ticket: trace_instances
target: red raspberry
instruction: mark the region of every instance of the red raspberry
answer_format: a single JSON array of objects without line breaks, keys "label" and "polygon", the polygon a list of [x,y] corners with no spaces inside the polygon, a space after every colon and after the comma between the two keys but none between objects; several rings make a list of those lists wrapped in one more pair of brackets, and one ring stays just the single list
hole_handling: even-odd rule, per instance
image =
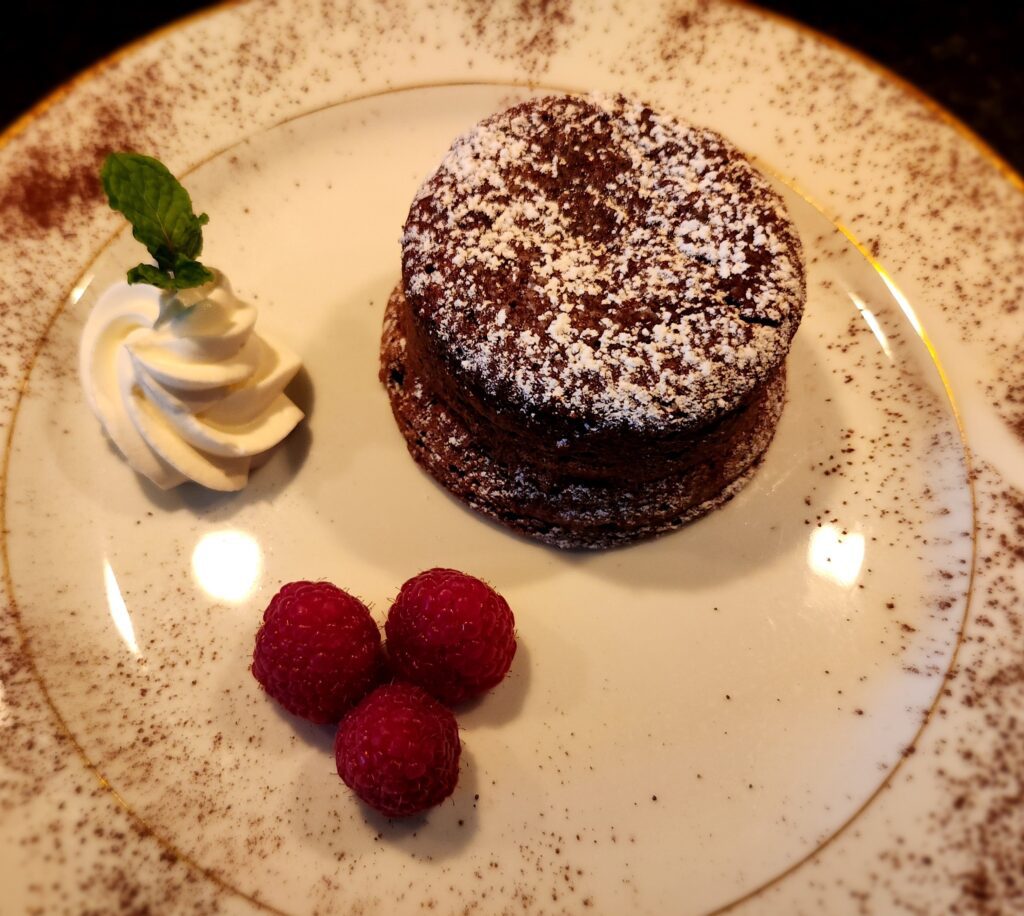
[{"label": "red raspberry", "polygon": [[264,614],[263,623],[256,636],[251,672],[264,689],[289,712],[318,724],[336,722],[379,681],[383,662],[379,629],[363,603],[330,583],[300,581],[287,584],[274,596]]},{"label": "red raspberry", "polygon": [[338,775],[364,802],[389,817],[404,817],[419,813],[439,803],[452,794],[457,783],[461,748],[457,724],[452,713],[420,688],[410,684],[394,683],[377,688],[342,720],[334,743]]},{"label": "red raspberry", "polygon": [[499,683],[508,671],[516,650],[513,614],[504,598],[479,579],[451,569],[436,568],[420,573],[403,585],[389,612],[385,627],[388,655],[394,671],[402,678],[418,684],[443,702],[456,703],[485,692]]}]

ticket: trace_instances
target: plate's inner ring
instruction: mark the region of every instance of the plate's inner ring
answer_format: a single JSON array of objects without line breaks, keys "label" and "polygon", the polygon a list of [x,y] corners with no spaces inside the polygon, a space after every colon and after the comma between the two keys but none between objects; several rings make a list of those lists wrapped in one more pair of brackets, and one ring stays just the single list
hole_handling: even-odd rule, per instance
[{"label": "plate's inner ring", "polygon": [[[24,634],[50,701],[88,761],[154,834],[229,886],[276,908],[303,913],[325,903],[412,912],[427,898],[451,904],[490,895],[559,895],[567,908],[588,899],[601,909],[713,910],[770,882],[837,834],[869,802],[919,733],[956,651],[969,592],[972,516],[963,442],[932,357],[874,268],[829,221],[792,192],[786,195],[809,256],[809,309],[790,358],[790,400],[764,467],[736,501],[693,527],[652,543],[590,556],[558,553],[518,539],[463,509],[412,466],[375,376],[380,317],[398,270],[397,235],[413,193],[457,132],[523,94],[510,87],[482,85],[411,89],[341,104],[258,134],[202,165],[187,181],[197,206],[211,214],[205,253],[307,361],[309,422],[238,497],[216,497],[185,488],[164,495],[139,482],[105,443],[81,396],[73,366],[84,316],[100,291],[140,257],[127,231],[102,252],[38,355],[11,442],[6,486],[9,574]],[[246,669],[261,609],[279,584],[295,578],[330,578],[372,602],[380,618],[403,579],[432,564],[460,567],[491,580],[517,612],[521,647],[510,679],[482,703],[460,713],[466,758],[454,800],[412,825],[382,821],[354,802],[332,773],[329,732],[295,723],[263,698]]]}]

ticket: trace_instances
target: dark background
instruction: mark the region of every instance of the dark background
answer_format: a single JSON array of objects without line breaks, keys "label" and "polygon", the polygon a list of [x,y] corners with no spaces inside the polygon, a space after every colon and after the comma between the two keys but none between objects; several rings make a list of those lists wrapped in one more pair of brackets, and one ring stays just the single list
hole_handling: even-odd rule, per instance
[{"label": "dark background", "polygon": [[[1024,4],[1018,0],[958,2],[916,2],[857,0],[836,3],[825,0],[769,0],[759,5],[803,22],[863,52],[909,80],[973,128],[1020,172],[1024,172],[1024,23]],[[164,0],[160,3],[122,2],[63,4],[45,2],[9,4],[0,24],[0,129],[71,76],[126,43],[207,4],[193,0]]]}]

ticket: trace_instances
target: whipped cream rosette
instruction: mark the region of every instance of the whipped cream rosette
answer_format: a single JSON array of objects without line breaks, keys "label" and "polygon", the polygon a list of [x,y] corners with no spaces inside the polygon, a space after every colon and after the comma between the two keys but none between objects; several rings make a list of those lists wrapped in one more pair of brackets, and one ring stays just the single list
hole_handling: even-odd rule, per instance
[{"label": "whipped cream rosette", "polygon": [[[291,432],[304,414],[283,392],[302,364],[291,350],[263,329],[256,330],[256,308],[236,298],[226,278],[214,270],[212,282],[173,294],[142,284],[116,283],[103,293],[89,316],[80,343],[80,369],[83,386],[91,407],[107,434],[132,467],[164,490],[190,480],[217,491],[237,491],[246,485],[250,469]],[[169,317],[158,323],[162,309]]]}]

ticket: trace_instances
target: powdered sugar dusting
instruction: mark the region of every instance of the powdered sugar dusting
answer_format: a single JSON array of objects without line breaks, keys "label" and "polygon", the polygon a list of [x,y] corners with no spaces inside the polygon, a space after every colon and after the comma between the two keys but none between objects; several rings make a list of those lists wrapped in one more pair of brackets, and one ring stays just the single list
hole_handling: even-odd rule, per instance
[{"label": "powdered sugar dusting", "polygon": [[784,359],[802,313],[805,295],[801,247],[780,199],[741,154],[713,131],[679,125],[637,102],[594,95],[588,98],[551,97],[521,105],[486,120],[458,139],[414,200],[403,238],[405,285],[413,310],[466,384],[528,410],[580,417],[590,426],[660,427],[696,425],[737,404]]}]

